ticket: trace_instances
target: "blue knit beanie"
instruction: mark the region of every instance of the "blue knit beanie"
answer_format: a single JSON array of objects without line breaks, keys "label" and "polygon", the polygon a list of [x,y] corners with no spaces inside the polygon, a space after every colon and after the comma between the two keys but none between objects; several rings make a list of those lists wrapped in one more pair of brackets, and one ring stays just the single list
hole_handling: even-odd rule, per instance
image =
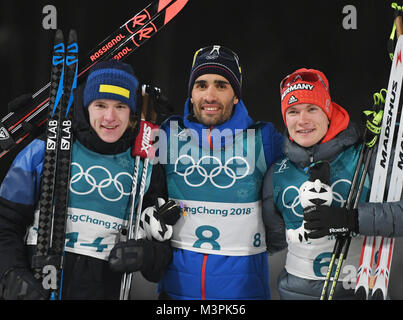
[{"label": "blue knit beanie", "polygon": [[84,91],[84,106],[88,107],[91,102],[98,99],[111,99],[119,101],[128,105],[133,113],[136,111],[136,92],[139,84],[130,65],[116,60],[110,60],[97,63],[91,70],[86,83]]}]

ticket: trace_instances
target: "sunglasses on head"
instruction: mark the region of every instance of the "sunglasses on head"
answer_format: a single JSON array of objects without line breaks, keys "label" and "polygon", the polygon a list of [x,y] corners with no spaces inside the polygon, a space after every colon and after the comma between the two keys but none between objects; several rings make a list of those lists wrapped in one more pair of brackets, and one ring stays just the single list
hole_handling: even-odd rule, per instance
[{"label": "sunglasses on head", "polygon": [[289,86],[299,80],[306,82],[315,83],[319,81],[323,85],[327,92],[328,88],[325,82],[319,74],[310,72],[300,72],[302,73],[293,74],[286,76],[281,82],[280,84],[280,88],[281,92],[286,86]]}]

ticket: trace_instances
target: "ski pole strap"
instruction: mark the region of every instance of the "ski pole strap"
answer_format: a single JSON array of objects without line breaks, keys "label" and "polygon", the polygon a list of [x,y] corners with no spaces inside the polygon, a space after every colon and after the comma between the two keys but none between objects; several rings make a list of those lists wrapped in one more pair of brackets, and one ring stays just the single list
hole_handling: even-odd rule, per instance
[{"label": "ski pole strap", "polygon": [[366,123],[366,127],[369,131],[369,133],[366,138],[365,144],[370,148],[374,147],[378,139],[382,126],[381,126],[383,114],[383,110],[378,111],[380,112],[366,110],[364,113],[366,115],[367,119]]},{"label": "ski pole strap", "polygon": [[382,125],[383,113],[385,98],[387,92],[386,88],[379,91],[381,92],[376,92],[373,96],[374,101],[373,110],[367,110],[363,111],[366,117],[366,123],[367,133],[365,137],[365,144],[370,148],[374,147],[378,139],[378,137],[381,131]]},{"label": "ski pole strap", "polygon": [[[379,110],[378,112],[375,111],[365,110],[364,113],[367,118],[366,124],[366,128],[372,133],[377,136],[380,134],[382,126],[381,127],[383,115],[383,110]],[[371,145],[368,145],[368,141],[366,144],[371,147]]]}]

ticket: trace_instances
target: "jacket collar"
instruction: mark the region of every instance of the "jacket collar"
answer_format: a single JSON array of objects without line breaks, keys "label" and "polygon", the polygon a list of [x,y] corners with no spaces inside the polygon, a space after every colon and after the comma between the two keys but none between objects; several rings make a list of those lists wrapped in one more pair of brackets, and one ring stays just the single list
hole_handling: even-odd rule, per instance
[{"label": "jacket collar", "polygon": [[344,150],[358,142],[360,139],[360,135],[359,130],[356,125],[350,122],[347,128],[340,133],[330,141],[312,146],[308,148],[302,147],[289,139],[284,139],[283,146],[283,152],[292,162],[303,168],[308,167],[311,163],[323,160],[332,161]]}]

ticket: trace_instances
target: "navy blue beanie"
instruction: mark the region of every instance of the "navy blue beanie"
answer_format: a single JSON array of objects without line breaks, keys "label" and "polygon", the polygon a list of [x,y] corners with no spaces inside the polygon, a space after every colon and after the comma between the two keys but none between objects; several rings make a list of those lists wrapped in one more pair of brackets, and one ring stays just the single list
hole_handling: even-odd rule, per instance
[{"label": "navy blue beanie", "polygon": [[236,96],[241,100],[242,72],[238,56],[231,50],[223,46],[217,45],[210,46],[200,49],[195,53],[191,70],[188,88],[188,93],[190,98],[195,80],[200,76],[204,74],[219,74],[228,80],[232,87]]},{"label": "navy blue beanie", "polygon": [[84,106],[88,107],[91,102],[98,99],[111,99],[119,101],[128,105],[133,113],[136,111],[136,92],[139,84],[130,65],[116,60],[110,60],[97,63],[91,70],[86,83],[84,91]]}]

